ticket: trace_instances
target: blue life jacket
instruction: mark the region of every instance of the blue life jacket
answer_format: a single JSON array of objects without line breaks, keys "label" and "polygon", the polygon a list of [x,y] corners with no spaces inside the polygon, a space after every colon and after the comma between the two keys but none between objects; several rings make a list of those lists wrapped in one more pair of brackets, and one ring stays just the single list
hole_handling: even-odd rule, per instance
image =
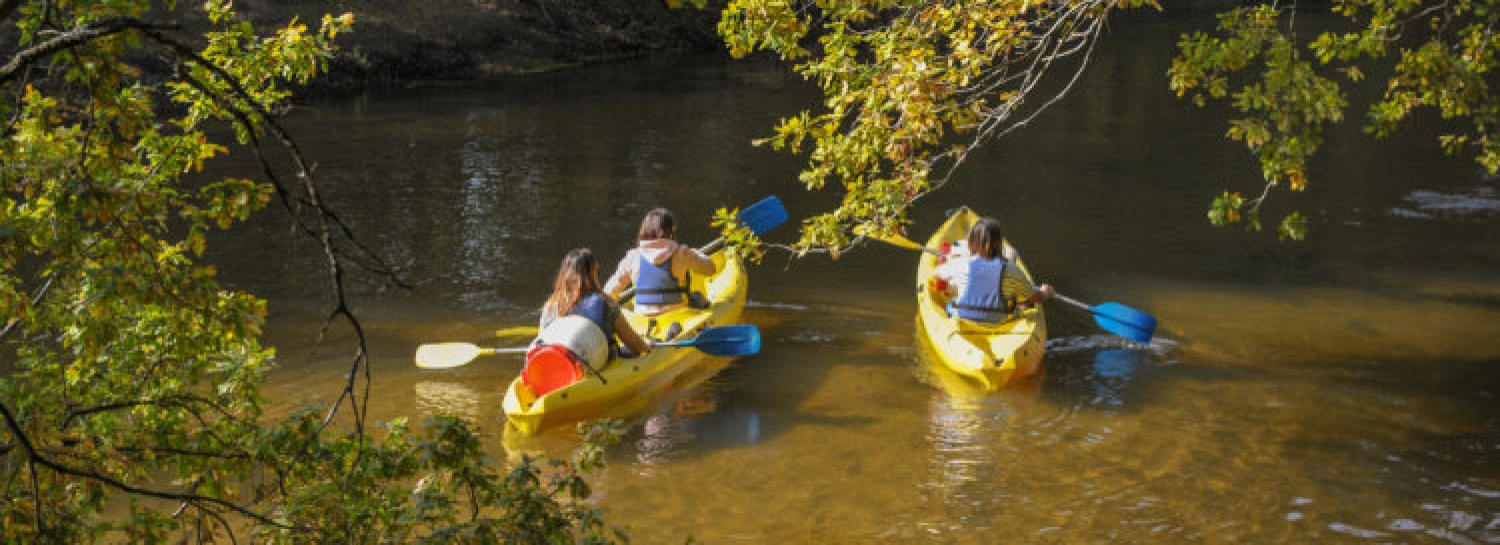
[{"label": "blue life jacket", "polygon": [[963,319],[979,322],[1002,322],[1014,309],[1014,302],[1005,297],[1002,286],[1005,269],[1008,265],[1005,259],[997,258],[986,259],[975,257],[968,262],[968,281],[963,291],[952,304],[957,316]]},{"label": "blue life jacket", "polygon": [[570,314],[584,317],[595,323],[609,340],[613,338],[613,330],[612,309],[604,295],[599,292],[593,292],[583,297],[574,304],[574,308]]},{"label": "blue life jacket", "polygon": [[569,314],[585,317],[597,325],[604,334],[609,346],[609,356],[612,360],[619,352],[618,345],[613,326],[614,310],[605,296],[600,292],[594,292],[585,296],[575,303],[573,311]]},{"label": "blue life jacket", "polygon": [[637,271],[635,298],[638,304],[658,306],[674,305],[685,301],[688,290],[686,285],[679,285],[671,272],[672,258],[667,259],[660,265],[652,263],[642,254]]}]

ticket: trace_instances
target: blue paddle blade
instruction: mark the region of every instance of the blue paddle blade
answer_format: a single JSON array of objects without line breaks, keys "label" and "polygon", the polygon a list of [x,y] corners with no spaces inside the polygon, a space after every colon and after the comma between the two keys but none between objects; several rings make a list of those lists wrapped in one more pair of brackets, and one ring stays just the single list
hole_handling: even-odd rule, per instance
[{"label": "blue paddle blade", "polygon": [[1130,307],[1111,302],[1107,302],[1090,308],[1096,322],[1100,327],[1124,338],[1143,344],[1149,343],[1153,336],[1157,325],[1156,319],[1150,315]]},{"label": "blue paddle blade", "polygon": [[738,215],[738,219],[754,233],[759,236],[785,222],[788,218],[788,213],[777,196],[770,196],[742,210]]},{"label": "blue paddle blade", "polygon": [[761,337],[757,327],[749,324],[742,324],[709,328],[705,330],[697,337],[691,340],[657,344],[658,347],[667,346],[687,346],[694,347],[707,354],[718,356],[744,356],[758,353],[761,346]]}]

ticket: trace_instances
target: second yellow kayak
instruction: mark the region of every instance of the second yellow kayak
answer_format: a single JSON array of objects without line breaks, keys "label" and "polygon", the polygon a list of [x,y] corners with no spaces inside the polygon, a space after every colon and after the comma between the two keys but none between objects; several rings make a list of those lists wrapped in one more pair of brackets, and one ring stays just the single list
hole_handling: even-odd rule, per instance
[{"label": "second yellow kayak", "polygon": [[[999,389],[1014,380],[1034,374],[1039,369],[1045,350],[1047,332],[1044,313],[1040,305],[1020,310],[1007,321],[996,324],[978,323],[950,316],[945,307],[954,295],[938,289],[931,281],[933,273],[940,263],[940,257],[924,251],[919,259],[916,276],[918,319],[922,332],[933,348],[940,363],[954,372],[975,381],[982,387],[990,390]],[[927,248],[962,247],[971,227],[978,221],[979,216],[965,207],[952,214],[927,242]],[[1024,274],[1029,282],[1035,283],[1023,262],[1018,258],[1013,262]]]}]

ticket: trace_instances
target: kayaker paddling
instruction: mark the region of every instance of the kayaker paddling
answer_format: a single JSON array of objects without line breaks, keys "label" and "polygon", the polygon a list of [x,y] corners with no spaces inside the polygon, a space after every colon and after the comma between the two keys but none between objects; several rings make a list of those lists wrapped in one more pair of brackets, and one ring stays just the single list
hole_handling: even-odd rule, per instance
[{"label": "kayaker paddling", "polygon": [[588,248],[571,250],[564,258],[557,274],[552,292],[542,307],[538,336],[533,349],[528,355],[528,365],[537,360],[541,352],[551,347],[565,348],[585,364],[596,370],[618,355],[633,357],[650,352],[651,345],[631,328],[614,299],[600,289],[597,260]]},{"label": "kayaker paddling", "polygon": [[[666,333],[650,352],[634,359],[616,361],[588,378],[550,382],[529,379],[524,372],[508,385],[502,404],[510,430],[529,435],[578,421],[605,418],[631,418],[658,408],[657,402],[671,399],[718,368],[723,361],[704,357],[729,358],[758,354],[761,343],[759,330],[752,325],[739,323],[747,298],[747,277],[744,265],[736,253],[722,251],[710,253],[711,267],[698,268],[715,272],[693,275],[690,283],[681,284],[702,295],[703,305],[678,304],[678,308],[653,316],[642,315],[634,302],[620,302],[620,313],[635,331],[650,331],[653,323],[664,324]],[[771,196],[739,212],[739,219],[757,235],[784,222],[787,216],[778,199]],[[672,227],[649,214],[643,226],[660,232],[659,236],[640,236],[640,240],[671,239]],[[691,254],[677,251],[679,261]]]},{"label": "kayaker paddling", "polygon": [[605,285],[604,292],[615,299],[628,288],[635,286],[634,311],[645,316],[657,316],[672,310],[687,306],[702,307],[689,304],[701,301],[701,295],[689,292],[692,274],[711,275],[717,271],[714,261],[698,250],[675,241],[675,222],[671,213],[662,207],[648,212],[641,222],[637,238],[638,244],[621,259],[615,272]]},{"label": "kayaker paddling", "polygon": [[[1013,251],[1008,251],[998,220],[982,218],[966,207],[954,211],[924,244],[905,241],[904,247],[924,250],[918,262],[915,276],[918,314],[922,335],[931,347],[935,362],[944,369],[973,380],[984,390],[992,391],[1039,372],[1046,348],[1047,332],[1044,308],[1036,303],[1052,296],[1051,286],[1034,287],[1030,271],[1022,258]],[[959,317],[960,308],[949,304],[961,300],[967,306],[980,308],[964,310],[965,314],[979,320]]]},{"label": "kayaker paddling", "polygon": [[970,229],[966,243],[967,249],[957,248],[933,271],[933,278],[939,284],[938,289],[957,295],[950,299],[947,308],[949,315],[971,321],[985,323],[996,323],[1004,321],[1018,310],[1050,299],[1055,292],[1050,284],[1032,285],[1022,271],[1014,264],[1017,258],[1015,251],[1005,245],[1001,224],[994,218],[986,216],[979,219]]}]

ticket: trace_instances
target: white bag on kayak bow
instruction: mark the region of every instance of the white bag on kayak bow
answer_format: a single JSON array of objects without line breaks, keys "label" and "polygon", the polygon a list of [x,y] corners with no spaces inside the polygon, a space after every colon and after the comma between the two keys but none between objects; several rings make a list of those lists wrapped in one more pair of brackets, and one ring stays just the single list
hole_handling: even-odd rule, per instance
[{"label": "white bag on kayak bow", "polygon": [[609,360],[609,343],[602,330],[592,321],[582,316],[570,315],[553,320],[539,332],[538,339],[544,345],[562,345],[595,369],[601,369]]}]

